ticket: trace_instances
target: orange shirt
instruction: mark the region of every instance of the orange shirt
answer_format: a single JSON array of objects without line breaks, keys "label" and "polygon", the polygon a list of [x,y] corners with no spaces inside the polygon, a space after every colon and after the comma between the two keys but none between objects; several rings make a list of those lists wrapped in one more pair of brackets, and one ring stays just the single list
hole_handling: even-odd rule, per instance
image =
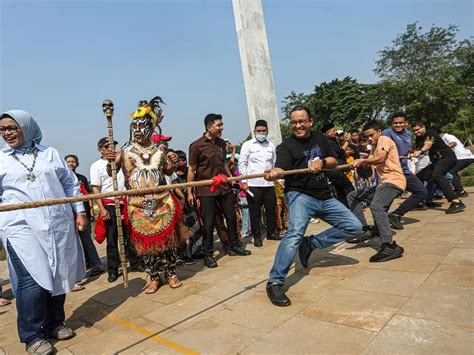
[{"label": "orange shirt", "polygon": [[405,191],[406,185],[406,179],[403,173],[402,167],[401,167],[398,153],[395,142],[388,137],[384,136],[380,136],[377,142],[377,144],[373,149],[372,155],[377,155],[377,152],[382,151],[382,150],[388,153],[387,157],[385,161],[376,165],[379,176],[382,183],[390,183],[395,185]]},{"label": "orange shirt", "polygon": [[[351,170],[344,172],[346,176],[347,176],[351,183],[355,182],[354,181],[353,171]],[[352,156],[347,156],[346,159],[346,163],[350,164],[351,163],[354,161],[354,157]]]}]

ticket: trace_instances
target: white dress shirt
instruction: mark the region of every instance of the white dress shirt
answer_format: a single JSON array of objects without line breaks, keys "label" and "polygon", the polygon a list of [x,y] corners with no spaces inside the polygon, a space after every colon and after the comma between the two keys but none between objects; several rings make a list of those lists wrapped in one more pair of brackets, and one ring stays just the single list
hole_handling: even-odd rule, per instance
[{"label": "white dress shirt", "polygon": [[[244,142],[241,149],[239,161],[239,171],[241,175],[247,175],[263,173],[266,169],[270,169],[274,167],[276,159],[276,153],[274,144],[268,141],[261,143],[254,139]],[[257,178],[253,179],[240,181],[247,184],[252,187],[271,187],[275,185],[272,181],[268,181],[263,178]]]}]

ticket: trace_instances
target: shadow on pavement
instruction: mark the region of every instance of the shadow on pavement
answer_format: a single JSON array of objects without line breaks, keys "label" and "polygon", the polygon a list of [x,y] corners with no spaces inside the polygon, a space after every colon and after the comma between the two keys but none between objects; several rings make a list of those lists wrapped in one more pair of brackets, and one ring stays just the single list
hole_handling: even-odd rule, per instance
[{"label": "shadow on pavement", "polygon": [[[308,269],[304,269],[301,265],[298,255],[295,259],[295,271],[293,274],[286,278],[285,285],[285,289],[288,290],[292,286],[299,282],[304,276],[308,275],[309,271],[313,268],[319,268],[340,266],[349,265],[354,265],[360,262],[356,259],[346,256],[323,251],[314,251],[310,258],[310,261]],[[332,247],[330,249],[332,250],[336,247]]]},{"label": "shadow on pavement", "polygon": [[77,329],[83,326],[89,328],[106,317],[123,303],[130,298],[133,298],[139,295],[145,285],[145,280],[136,278],[129,281],[129,285],[128,288],[124,288],[122,284],[118,284],[113,287],[109,288],[94,295],[73,311],[73,313],[66,321],[66,323],[71,325],[73,329]]},{"label": "shadow on pavement", "polygon": [[417,223],[421,221],[419,219],[411,218],[403,216],[402,219],[402,223],[403,225],[407,225]]},{"label": "shadow on pavement", "polygon": [[235,297],[236,297],[257,287],[261,284],[268,281],[266,279],[261,281],[260,281],[245,287],[240,291],[226,298],[219,301],[214,304],[199,311],[167,327],[166,328],[148,336],[132,344],[131,344],[124,348],[116,351],[116,355],[125,352],[132,352],[133,354],[132,348],[147,340],[159,335],[169,330],[202,314],[230,300]]}]

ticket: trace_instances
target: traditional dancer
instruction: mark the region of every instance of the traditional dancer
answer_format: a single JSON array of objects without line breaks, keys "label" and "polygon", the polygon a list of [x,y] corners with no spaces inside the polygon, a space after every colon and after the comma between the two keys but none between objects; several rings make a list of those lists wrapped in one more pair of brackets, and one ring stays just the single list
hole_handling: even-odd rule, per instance
[{"label": "traditional dancer", "polygon": [[[145,292],[149,294],[156,292],[166,281],[171,288],[176,288],[182,285],[176,274],[176,247],[188,237],[188,229],[181,223],[183,214],[181,206],[175,197],[168,191],[158,193],[127,197],[127,210],[125,214],[125,223],[130,234],[132,243],[138,255],[142,257],[146,268],[146,272],[150,275],[151,281]],[[159,105],[163,103],[161,97],[155,97],[150,102],[140,101],[138,108],[131,116],[130,134],[131,140],[130,144],[122,150],[116,159],[117,167],[121,167],[125,177],[125,184],[128,189],[154,187],[167,184],[165,176],[173,173],[177,162],[176,155],[172,153],[166,154],[152,142],[152,135],[157,127],[160,131],[159,124],[162,119],[162,109]],[[111,154],[112,159],[116,154]]]}]

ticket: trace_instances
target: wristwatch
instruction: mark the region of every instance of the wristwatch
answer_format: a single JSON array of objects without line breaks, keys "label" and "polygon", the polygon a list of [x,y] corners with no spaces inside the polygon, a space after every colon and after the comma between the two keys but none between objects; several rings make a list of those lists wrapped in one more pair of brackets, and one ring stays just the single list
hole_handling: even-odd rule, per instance
[{"label": "wristwatch", "polygon": [[325,158],[323,159],[322,160],[322,167],[324,168],[327,164],[327,162]]}]

